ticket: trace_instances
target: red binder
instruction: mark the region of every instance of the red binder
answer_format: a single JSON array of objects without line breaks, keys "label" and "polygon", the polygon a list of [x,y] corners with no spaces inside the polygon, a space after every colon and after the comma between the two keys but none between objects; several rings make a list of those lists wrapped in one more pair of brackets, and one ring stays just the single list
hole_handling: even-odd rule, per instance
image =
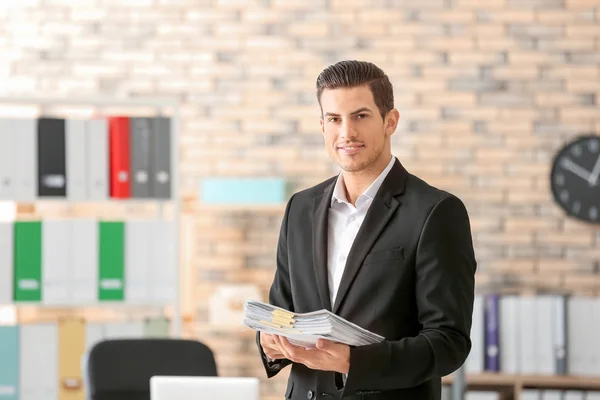
[{"label": "red binder", "polygon": [[129,117],[109,117],[109,124],[110,134],[109,138],[110,164],[110,196],[114,198],[129,198],[131,195],[130,174],[130,156],[129,127]]}]

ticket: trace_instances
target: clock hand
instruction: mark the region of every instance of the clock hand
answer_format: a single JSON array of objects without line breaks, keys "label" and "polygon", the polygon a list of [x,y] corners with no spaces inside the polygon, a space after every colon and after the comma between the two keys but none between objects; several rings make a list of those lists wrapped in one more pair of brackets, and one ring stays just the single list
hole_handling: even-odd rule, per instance
[{"label": "clock hand", "polygon": [[598,178],[600,174],[600,156],[599,156],[596,162],[589,178],[589,182],[590,186],[595,186],[597,182]]},{"label": "clock hand", "polygon": [[564,158],[561,163],[562,167],[570,171],[576,175],[587,181],[589,184],[590,180],[590,176],[591,176],[590,172],[586,170],[569,159]]}]

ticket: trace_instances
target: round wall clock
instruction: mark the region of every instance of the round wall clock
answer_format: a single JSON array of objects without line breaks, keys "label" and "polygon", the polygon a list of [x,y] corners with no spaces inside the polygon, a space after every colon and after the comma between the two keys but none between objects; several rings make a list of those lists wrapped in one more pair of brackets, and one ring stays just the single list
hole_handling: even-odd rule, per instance
[{"label": "round wall clock", "polygon": [[600,223],[600,136],[580,136],[566,144],[554,157],[551,174],[551,187],[553,196],[557,204],[570,216],[582,221],[593,223]]}]

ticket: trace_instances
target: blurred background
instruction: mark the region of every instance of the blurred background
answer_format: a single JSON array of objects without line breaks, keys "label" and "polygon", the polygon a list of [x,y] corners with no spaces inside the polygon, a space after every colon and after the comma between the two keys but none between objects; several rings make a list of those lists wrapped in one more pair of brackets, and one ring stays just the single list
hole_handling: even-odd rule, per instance
[{"label": "blurred background", "polygon": [[[0,211],[5,227],[0,256],[5,262],[5,296],[0,318],[5,327],[21,327],[0,341],[6,355],[25,342],[23,330],[49,328],[48,335],[29,331],[31,337],[48,337],[45,352],[60,360],[61,325],[78,318],[82,352],[98,338],[110,336],[108,323],[122,323],[113,335],[170,335],[198,339],[213,349],[220,376],[260,376],[263,399],[283,398],[289,368],[267,381],[258,355],[253,333],[241,325],[245,298],[266,300],[275,269],[276,243],[285,203],[291,194],[337,174],[337,168],[327,157],[319,127],[319,110],[315,94],[315,79],[322,69],[342,59],[373,61],[389,75],[402,121],[393,138],[393,152],[411,173],[462,198],[470,213],[478,265],[472,353],[466,369],[469,388],[513,398],[542,395],[586,399],[600,388],[600,301],[600,186],[594,176],[600,136],[600,0],[19,0],[0,1],[0,119],[28,119],[32,124],[16,127],[5,121],[3,158],[20,153],[5,170],[25,170],[63,156],[62,169],[73,167],[63,159],[87,162],[99,146],[81,141],[81,153],[38,141],[37,156],[11,141],[13,129],[28,132],[33,141],[36,118],[105,119],[111,150],[119,115],[125,127],[129,119],[165,117],[168,142],[169,191],[166,196],[135,195],[111,186],[104,198],[72,197],[68,192],[44,194],[36,184],[25,197],[5,193]],[[12,285],[17,255],[30,253],[33,242],[42,254],[50,241],[70,254],[76,238],[62,220],[106,224],[100,235],[136,238],[136,248],[113,247],[129,262],[105,279],[122,279],[118,297],[93,297],[88,304],[63,294],[61,287],[77,287],[75,269],[40,274],[37,297],[15,296],[20,284]],[[140,292],[129,291],[126,276],[133,281],[154,264],[153,282],[142,282]],[[47,361],[50,380],[57,374],[54,361]],[[164,296],[154,296],[164,282],[170,285]],[[164,242],[166,251],[144,252]],[[166,224],[170,224],[166,237],[158,234]],[[23,245],[13,252],[13,241]],[[102,290],[116,289],[108,282]]]}]

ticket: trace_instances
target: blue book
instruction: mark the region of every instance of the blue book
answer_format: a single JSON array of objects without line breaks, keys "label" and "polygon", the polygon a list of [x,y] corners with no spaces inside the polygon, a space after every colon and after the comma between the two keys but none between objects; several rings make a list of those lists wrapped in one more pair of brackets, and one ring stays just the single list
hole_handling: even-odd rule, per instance
[{"label": "blue book", "polygon": [[19,364],[19,331],[17,326],[0,326],[0,400],[18,400],[19,396],[19,373],[20,369]]},{"label": "blue book", "polygon": [[497,294],[487,294],[485,300],[485,314],[484,318],[485,324],[485,371],[500,371],[499,324],[499,310],[500,296]]},{"label": "blue book", "polygon": [[287,189],[285,179],[279,178],[248,178],[209,178],[202,180],[201,184],[200,197],[201,201],[206,204],[231,205],[279,205],[284,204],[287,200]]}]

